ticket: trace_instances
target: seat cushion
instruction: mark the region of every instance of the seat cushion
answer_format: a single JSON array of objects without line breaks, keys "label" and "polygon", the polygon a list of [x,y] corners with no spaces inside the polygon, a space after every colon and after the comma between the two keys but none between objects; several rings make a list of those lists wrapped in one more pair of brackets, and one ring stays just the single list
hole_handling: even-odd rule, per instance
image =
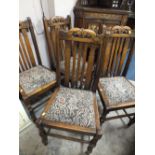
[{"label": "seat cushion", "polygon": [[135,101],[135,88],[126,78],[122,77],[113,77],[109,78],[100,78],[99,82],[107,97],[108,102],[113,105],[114,104],[122,103],[127,102],[131,102]]},{"label": "seat cushion", "polygon": [[44,115],[44,118],[48,120],[61,122],[73,125],[77,125],[82,127],[95,128],[95,118],[93,102],[94,102],[94,95],[92,92],[88,91],[75,89],[67,88],[60,88],[60,89],[56,97],[56,98],[48,110]]},{"label": "seat cushion", "polygon": [[53,72],[47,69],[46,68],[39,65],[35,67],[34,67],[19,74],[19,82],[21,87],[22,87],[26,94],[30,93],[36,89],[53,81],[54,80],[56,80],[56,76],[55,72]]}]

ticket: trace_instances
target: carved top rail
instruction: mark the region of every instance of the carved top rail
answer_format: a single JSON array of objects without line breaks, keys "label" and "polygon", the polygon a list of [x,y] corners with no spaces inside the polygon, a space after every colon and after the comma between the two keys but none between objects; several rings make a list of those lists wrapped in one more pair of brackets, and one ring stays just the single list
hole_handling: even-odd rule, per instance
[{"label": "carved top rail", "polygon": [[102,25],[102,31],[103,32],[99,33],[99,25],[95,24],[90,24],[88,28],[96,32],[96,34],[107,35],[111,35],[115,36],[115,35],[117,36],[118,35],[122,37],[125,36],[134,36],[134,31],[128,26],[120,26],[118,25],[114,26],[110,26]]},{"label": "carved top rail", "polygon": [[28,21],[20,21],[19,24],[19,30],[24,29],[29,29],[30,27],[30,25]]},{"label": "carved top rail", "polygon": [[110,34],[131,34],[132,33],[132,29],[128,26],[121,26],[117,25],[112,27],[111,26],[107,27],[106,25],[103,25],[103,33]]},{"label": "carved top rail", "polygon": [[59,27],[57,28],[68,25],[70,28],[71,26],[71,18],[68,14],[67,18],[62,17],[60,16],[56,16],[48,20],[48,26],[53,27]]},{"label": "carved top rail", "polygon": [[96,37],[96,33],[92,30],[88,29],[81,29],[77,28],[73,28],[71,29],[70,29],[68,34],[73,36],[76,37],[89,38],[91,38]]},{"label": "carved top rail", "polygon": [[101,43],[101,39],[99,37],[101,36],[98,36],[93,30],[87,29],[73,28],[69,30],[67,34],[64,30],[64,34],[63,31],[61,31],[60,36],[61,39],[70,40],[81,42],[93,43],[94,44],[99,44]]}]

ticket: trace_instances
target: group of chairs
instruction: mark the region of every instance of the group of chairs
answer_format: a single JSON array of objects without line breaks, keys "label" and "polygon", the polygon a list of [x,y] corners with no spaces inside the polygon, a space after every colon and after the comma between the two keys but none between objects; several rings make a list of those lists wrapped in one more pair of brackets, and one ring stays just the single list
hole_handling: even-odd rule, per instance
[{"label": "group of chairs", "polygon": [[[105,120],[125,117],[129,118],[129,125],[134,124],[134,113],[127,113],[126,109],[130,108],[135,106],[134,97],[134,87],[124,76],[126,75],[134,50],[134,32],[129,27],[125,26],[103,27],[103,34],[97,34],[90,25],[90,29],[71,28],[71,19],[69,15],[67,18],[59,17],[55,17],[49,20],[43,18],[43,22],[44,26],[48,49],[50,64],[50,69],[42,65],[42,62],[32,23],[30,18],[24,21],[19,23],[19,59],[20,63],[19,68],[19,86],[20,98],[31,119],[37,125],[43,144],[48,144],[47,135],[88,144],[88,148],[85,154],[90,154],[98,141],[102,137],[101,126]],[[51,133],[51,129],[56,129],[91,136],[92,140],[88,140]],[[41,99],[47,95],[47,103],[44,107],[43,111],[39,117],[36,117],[35,110],[41,104],[36,101]],[[125,114],[110,118],[106,117],[108,113],[117,110],[123,110]],[[103,105],[103,112],[99,113],[96,97],[96,91],[98,91],[100,97]]]}]

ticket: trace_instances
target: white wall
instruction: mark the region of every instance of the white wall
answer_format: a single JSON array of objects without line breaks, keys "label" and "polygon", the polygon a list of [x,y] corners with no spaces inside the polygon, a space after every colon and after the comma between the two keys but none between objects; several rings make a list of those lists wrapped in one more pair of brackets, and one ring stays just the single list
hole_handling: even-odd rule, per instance
[{"label": "white wall", "polygon": [[[36,37],[38,44],[42,60],[43,64],[44,65],[48,67],[49,65],[49,63],[47,51],[47,46],[45,40],[43,25],[42,20],[42,12],[40,2],[40,0],[20,0],[19,3],[19,20],[24,20],[28,17],[30,17],[32,21],[34,28],[35,34],[36,32]],[[54,0],[42,0],[43,7],[44,11],[46,17],[49,18],[53,16],[54,16]]]},{"label": "white wall", "polygon": [[66,17],[67,15],[71,15],[72,23],[72,27],[73,25],[74,19],[73,21],[74,18],[73,9],[77,0],[54,0],[55,8],[55,15],[58,16],[62,16]]}]

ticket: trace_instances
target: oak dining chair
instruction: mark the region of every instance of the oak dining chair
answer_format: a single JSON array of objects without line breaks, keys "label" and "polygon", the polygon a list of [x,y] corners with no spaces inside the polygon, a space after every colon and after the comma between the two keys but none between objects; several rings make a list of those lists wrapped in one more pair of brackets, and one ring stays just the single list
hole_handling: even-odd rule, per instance
[{"label": "oak dining chair", "polygon": [[56,73],[43,66],[42,63],[36,38],[32,23],[30,18],[28,16],[27,20],[19,22],[19,73],[19,96],[31,119],[35,122],[36,118],[35,111],[34,113],[35,108],[34,104],[40,95],[41,96],[56,86]]},{"label": "oak dining chair", "polygon": [[[105,48],[103,52],[104,54],[103,58],[102,71],[101,77],[98,84],[98,91],[104,108],[103,109],[103,113],[101,117],[101,125],[104,121],[119,118],[128,117],[129,121],[128,125],[130,125],[134,123],[135,119],[135,113],[133,112],[131,113],[127,112],[129,108],[131,108],[135,107],[135,88],[133,84],[128,81],[125,77],[133,54],[134,54],[134,50],[135,40],[134,33],[129,26],[115,26],[114,27],[106,28],[104,30],[103,39],[104,37],[106,41],[106,45]],[[111,112],[115,111],[117,110],[123,110],[123,114],[111,117],[107,117],[107,115]]]},{"label": "oak dining chair", "polygon": [[[96,33],[94,31],[86,29],[72,28],[68,32],[60,31],[58,40],[65,40],[65,45],[64,50],[65,58],[64,87],[60,86],[62,73],[60,75],[60,58],[61,57],[57,56],[57,65],[59,69],[57,70],[59,87],[55,90],[44,109],[40,117],[37,122],[40,134],[43,143],[46,144],[48,143],[48,136],[52,136],[65,139],[88,144],[88,148],[85,154],[90,154],[98,141],[101,138],[102,134],[100,126],[100,121],[99,117],[98,106],[96,98],[96,94],[97,85],[99,78],[101,70],[101,63],[100,58],[102,57],[101,53],[102,43],[102,39],[96,37]],[[93,137],[90,140],[61,135],[52,133],[50,129],[55,129],[89,136]],[[72,59],[73,57],[72,66],[72,73],[69,72],[70,66],[71,56],[71,52],[73,52]],[[57,42],[58,51],[57,54],[59,55],[59,42]],[[89,54],[87,64],[86,66],[86,58]],[[96,54],[97,56],[97,61],[94,61]],[[86,72],[86,76],[84,76],[84,69]],[[76,60],[78,54],[78,62]],[[81,60],[82,58],[82,63],[80,66]]]}]

